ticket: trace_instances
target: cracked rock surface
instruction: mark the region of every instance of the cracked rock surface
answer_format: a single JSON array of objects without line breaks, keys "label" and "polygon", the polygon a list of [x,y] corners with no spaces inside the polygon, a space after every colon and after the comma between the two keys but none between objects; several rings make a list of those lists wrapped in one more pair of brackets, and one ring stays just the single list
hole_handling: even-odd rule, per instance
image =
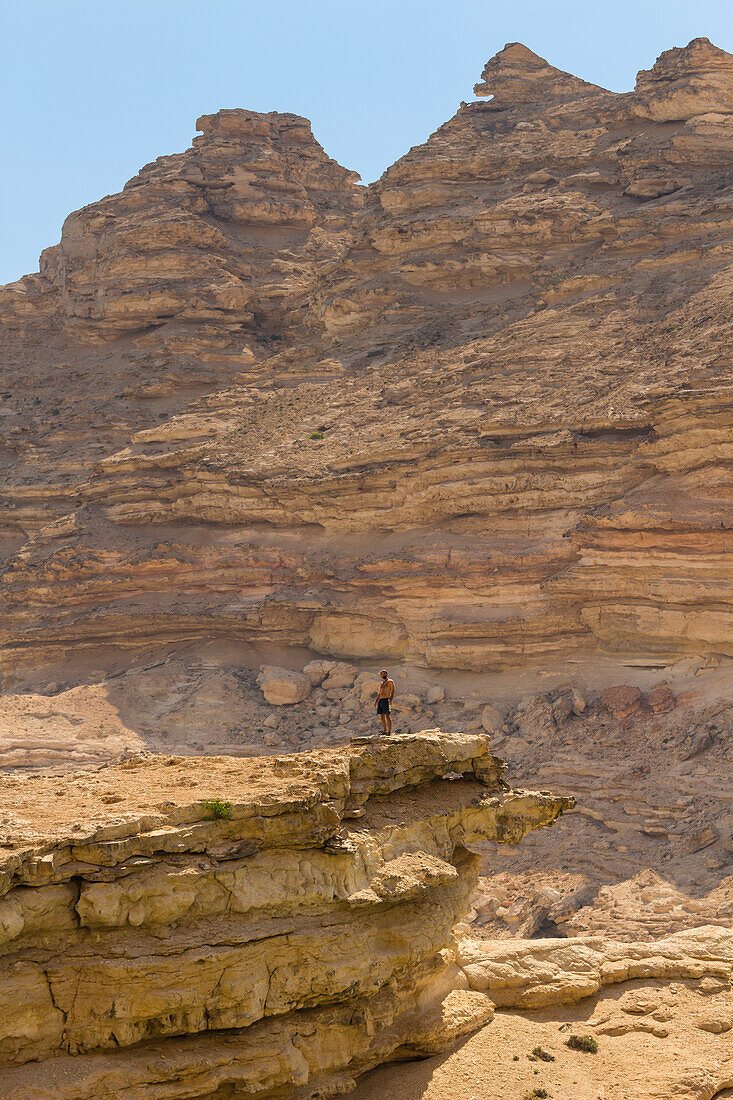
[{"label": "cracked rock surface", "polygon": [[0,1090],[7,1099],[66,1098],[276,1096],[301,1085],[322,1093],[391,1057],[432,1053],[492,1018],[493,1002],[471,986],[459,962],[451,929],[464,912],[477,877],[479,859],[465,847],[481,839],[516,845],[528,831],[552,823],[573,800],[506,787],[485,735],[453,735],[434,730],[415,736],[363,740],[343,749],[249,761],[220,757],[192,761],[148,755],[69,777],[0,778],[23,818],[0,833],[0,1015]]}]

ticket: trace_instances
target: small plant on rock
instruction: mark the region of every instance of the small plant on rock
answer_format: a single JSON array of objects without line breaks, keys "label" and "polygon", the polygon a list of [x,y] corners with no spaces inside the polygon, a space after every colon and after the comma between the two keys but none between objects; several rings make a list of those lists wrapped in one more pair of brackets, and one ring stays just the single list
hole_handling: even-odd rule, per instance
[{"label": "small plant on rock", "polygon": [[572,1050],[596,1054],[598,1051],[598,1044],[594,1037],[571,1035],[566,1041],[565,1045]]},{"label": "small plant on rock", "polygon": [[205,800],[203,804],[205,808],[209,811],[213,819],[228,819],[231,815],[231,802],[227,801],[223,801],[219,798],[215,798],[210,800]]},{"label": "small plant on rock", "polygon": [[546,1100],[550,1095],[546,1089],[539,1087],[525,1093],[523,1100]]},{"label": "small plant on rock", "polygon": [[322,440],[324,437],[324,433],[320,431],[315,431],[310,434],[309,437],[312,440]]},{"label": "small plant on rock", "polygon": [[539,1045],[533,1048],[532,1055],[537,1059],[546,1062],[551,1062],[555,1061],[555,1056],[548,1052]]}]

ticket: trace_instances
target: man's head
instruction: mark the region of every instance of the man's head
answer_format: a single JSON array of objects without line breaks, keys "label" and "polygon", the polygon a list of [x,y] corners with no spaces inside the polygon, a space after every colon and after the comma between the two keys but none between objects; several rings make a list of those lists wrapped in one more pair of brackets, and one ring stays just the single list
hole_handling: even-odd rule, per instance
[{"label": "man's head", "polygon": [[388,673],[386,670],[382,670],[380,673],[381,678],[384,680],[388,679]]}]

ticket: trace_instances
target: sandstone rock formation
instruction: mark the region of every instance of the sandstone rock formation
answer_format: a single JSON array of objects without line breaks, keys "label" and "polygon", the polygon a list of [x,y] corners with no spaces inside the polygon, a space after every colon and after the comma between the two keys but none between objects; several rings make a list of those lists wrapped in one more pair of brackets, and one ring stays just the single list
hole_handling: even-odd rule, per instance
[{"label": "sandstone rock formation", "polygon": [[[638,945],[704,925],[731,928],[733,917],[730,508],[733,408],[730,154],[733,147],[733,58],[702,39],[664,53],[627,94],[615,94],[559,71],[521,45],[509,45],[487,64],[474,101],[367,187],[326,157],[302,118],[232,110],[205,117],[191,150],[149,164],[121,191],[69,217],[60,244],[44,252],[40,272],[0,291],[3,386],[0,399],[0,766],[21,771],[87,765],[141,752],[253,754],[337,744],[373,730],[374,675],[387,663],[398,685],[394,728],[407,735],[432,725],[490,737],[510,762],[512,783],[546,786],[580,802],[557,829],[535,832],[519,850],[486,846],[464,924],[483,938],[598,937]],[[403,1049],[416,1052],[469,1024],[486,994],[460,989],[427,1025],[442,980],[421,970],[408,995],[423,1008],[418,1031],[404,1021],[401,985],[369,1008],[390,1042],[360,1050],[359,1069]],[[122,971],[131,933],[81,926],[75,895],[59,893],[91,958],[93,936],[122,939],[113,969]],[[35,789],[37,805],[61,802],[64,781],[17,777],[13,799]],[[171,1073],[186,1079],[192,1048],[183,1036],[161,1039]],[[231,1051],[203,1054],[200,1090],[218,1089]],[[725,1074],[702,1067],[687,1092],[699,1100],[725,1087]],[[312,1022],[354,1040],[353,1017],[332,1009]],[[91,1053],[86,1064],[114,1077],[125,1053]],[[282,1018],[283,1074],[302,1058]],[[143,894],[109,910],[134,928]],[[124,993],[120,1000],[119,1035],[138,1028]],[[692,1029],[707,1058],[722,1034]],[[150,1069],[138,1061],[137,1093],[148,1096]],[[443,944],[460,904],[441,908]],[[27,916],[12,906],[1,920],[12,932]],[[26,1098],[30,1071],[20,1066],[16,1095]],[[143,917],[138,944],[157,957]],[[540,1022],[523,1018],[512,1025],[528,1037]],[[696,989],[678,995],[695,1018]],[[271,1050],[272,1024],[264,1022],[261,1048]],[[571,1065],[555,1089],[574,1088]],[[167,915],[165,891],[149,903]],[[103,1087],[91,1068],[89,1096]],[[118,778],[103,790],[114,806]]]},{"label": "sandstone rock formation", "polygon": [[202,132],[188,152],[159,158],[127,183],[124,190],[67,217],[60,244],[43,252],[39,275],[27,277],[0,292],[0,318],[10,325],[26,326],[29,314],[48,315],[77,337],[99,341],[173,322],[222,325],[223,333],[212,332],[214,349],[223,334],[254,327],[278,334],[302,306],[315,267],[338,253],[338,240],[362,202],[355,175],[329,159],[313,137],[307,120],[290,114],[263,114],[237,109],[200,117],[196,128]]},{"label": "sandstone rock formation", "polygon": [[492,1018],[493,1002],[471,988],[456,960],[451,930],[474,886],[478,860],[465,847],[481,837],[513,845],[529,830],[551,824],[572,800],[507,788],[485,738],[427,732],[417,737],[383,738],[336,751],[250,762],[208,757],[193,765],[177,758],[144,756],[71,777],[0,778],[7,813],[0,837],[0,937],[2,948],[0,1091],[7,1100],[154,1097],[280,1096],[340,1094],[365,1068],[405,1054],[429,1054]]},{"label": "sandstone rock formation", "polygon": [[[733,380],[727,350],[731,328],[727,159],[733,142],[733,59],[703,39],[664,54],[630,94],[614,94],[560,72],[519,45],[509,46],[486,66],[480,96],[365,190],[321,152],[302,119],[237,111],[204,118],[193,149],[147,166],[123,191],[69,218],[61,244],[44,257],[41,275],[3,293],[9,347],[6,524],[11,551],[4,574],[3,667],[7,675],[89,646],[109,660],[120,653],[222,637],[258,645],[296,645],[328,657],[399,659],[436,669],[503,670],[609,655],[662,665],[684,655],[732,656],[729,503]],[[40,392],[28,425],[11,363],[26,369],[47,318],[53,334],[44,369],[63,355],[63,391],[81,393],[68,379],[71,339],[108,341],[85,357],[116,375],[97,451],[77,441],[79,410]],[[186,370],[203,361],[218,368],[198,385],[210,392],[186,404]]]}]

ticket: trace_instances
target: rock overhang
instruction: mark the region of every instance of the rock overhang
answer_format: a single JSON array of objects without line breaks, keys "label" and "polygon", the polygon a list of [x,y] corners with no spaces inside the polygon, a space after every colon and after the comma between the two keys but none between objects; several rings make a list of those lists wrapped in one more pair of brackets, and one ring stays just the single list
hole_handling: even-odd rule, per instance
[{"label": "rock overhang", "polygon": [[[298,1071],[286,1059],[270,1089],[320,1082],[330,1067],[354,1074],[389,1057],[402,1046],[431,1052],[489,1020],[494,1009],[486,995],[468,991],[455,958],[451,929],[467,907],[477,878],[478,857],[467,846],[483,839],[515,844],[528,830],[550,824],[574,803],[571,798],[507,789],[486,735],[445,734],[435,729],[418,735],[363,739],[341,749],[267,759],[251,762],[222,757],[199,761],[145,756],[65,779],[71,802],[85,792],[88,808],[69,835],[62,807],[42,837],[39,827],[53,778],[35,777],[33,795],[24,808],[27,835],[0,836],[5,846],[0,868],[0,1002],[6,1029],[0,1040],[0,1088],[12,1098],[32,1074],[43,1081],[48,1058],[64,1057],[68,1071],[60,1097],[114,1097],[107,1060],[125,1054],[124,1080],[138,1080],[141,1097],[157,1096],[156,1073],[147,1056],[148,1041],[155,1038],[175,1055],[181,1036],[192,1042],[169,1096],[184,1098],[202,1057],[216,1064],[215,1050],[237,1038],[236,1056],[215,1072],[216,1087],[226,1085],[233,1063],[250,1065],[258,1096],[270,1093],[264,1040],[277,1044],[284,1033],[305,1052]],[[351,1021],[350,1038],[331,1050],[325,1036],[345,1014]],[[188,780],[202,783],[211,798],[167,797]],[[101,813],[115,787],[123,812]],[[165,798],[154,813],[140,814],[146,797]],[[381,1018],[385,1039],[368,1023]],[[314,1026],[321,1037],[308,1053]]]}]

